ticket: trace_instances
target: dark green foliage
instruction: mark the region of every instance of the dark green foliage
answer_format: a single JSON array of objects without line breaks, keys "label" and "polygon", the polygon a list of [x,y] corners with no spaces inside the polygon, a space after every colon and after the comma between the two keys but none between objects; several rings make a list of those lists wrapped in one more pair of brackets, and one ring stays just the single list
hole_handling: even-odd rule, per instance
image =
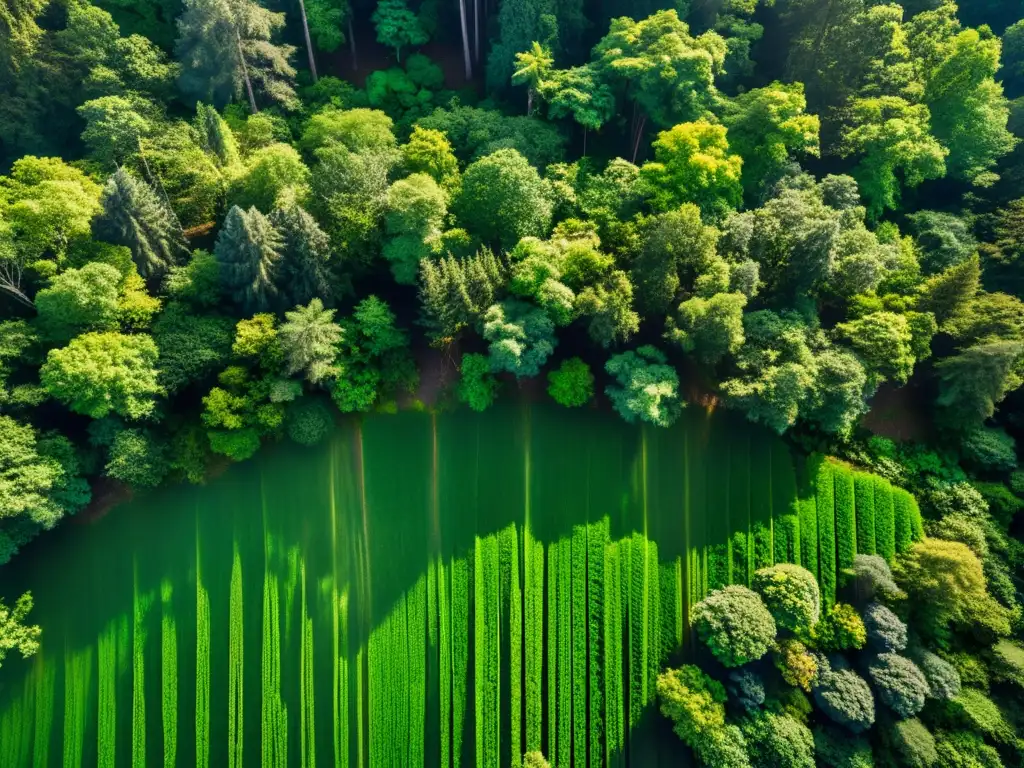
[{"label": "dark green foliage", "polygon": [[936,763],[938,757],[934,737],[917,718],[887,722],[880,728],[880,741],[879,754],[885,759],[884,766],[902,766],[906,768],[928,768]]},{"label": "dark green foliage", "polygon": [[816,727],[813,733],[815,756],[819,763],[827,768],[874,768],[874,762],[870,743],[862,737],[855,737],[834,727],[825,725]]},{"label": "dark green foliage", "polygon": [[224,364],[230,354],[235,324],[229,318],[213,315],[197,315],[181,302],[171,302],[153,325],[152,334],[159,350],[157,365],[159,383],[170,393],[174,393],[194,382],[200,382],[209,377]]},{"label": "dark green foliage", "polygon": [[961,449],[965,460],[982,471],[997,472],[1014,470],[1017,465],[1017,459],[1014,439],[1002,429],[984,427],[980,427],[963,436],[961,443]]},{"label": "dark green foliage", "polygon": [[459,160],[464,164],[502,148],[515,149],[540,170],[562,158],[565,140],[554,126],[534,118],[522,116],[509,117],[495,111],[467,106],[453,106],[446,109],[438,108],[431,114],[416,121],[420,127],[437,130],[445,134]]},{"label": "dark green foliage", "polygon": [[295,442],[307,446],[315,445],[326,439],[334,426],[334,418],[327,405],[322,400],[309,397],[303,397],[291,404],[287,410],[285,423],[288,436]]},{"label": "dark green foliage", "polygon": [[66,343],[80,333],[88,330],[103,331],[115,329],[117,324],[119,284],[122,278],[114,267],[100,263],[89,263],[79,269],[70,269],[54,277],[48,286],[36,294],[37,323],[44,336],[54,343]]},{"label": "dark green foliage", "polygon": [[691,618],[694,628],[719,661],[729,667],[739,666],[758,659],[764,655],[774,640],[777,624],[757,594],[742,586],[732,585],[711,594],[693,608]]},{"label": "dark green foliage", "polygon": [[749,712],[756,712],[764,702],[766,694],[764,682],[758,674],[749,668],[742,668],[730,672],[727,686],[730,696],[742,707]]},{"label": "dark green foliage", "polygon": [[93,230],[96,237],[131,249],[133,260],[144,278],[160,279],[167,270],[184,259],[187,253],[187,247],[180,224],[164,200],[144,181],[135,178],[123,168],[119,168],[108,180],[103,191],[101,201],[103,212],[94,221]]},{"label": "dark green foliage", "polygon": [[284,243],[280,235],[274,228],[267,217],[254,208],[244,211],[235,205],[229,212],[217,241],[214,253],[220,265],[220,272],[223,287],[246,312],[258,312],[267,310],[277,295],[276,272]]},{"label": "dark green foliage", "polygon": [[269,219],[282,238],[281,259],[276,276],[276,282],[281,290],[280,303],[289,307],[306,304],[314,298],[329,300],[333,292],[329,272],[330,247],[329,239],[311,215],[296,204],[287,208],[275,210]]},{"label": "dark green foliage", "polygon": [[506,269],[488,248],[484,248],[470,258],[458,259],[449,255],[435,261],[426,258],[420,262],[419,294],[421,307],[421,323],[426,329],[432,343],[440,345],[451,342],[465,329],[477,325],[486,310],[500,297],[507,280]]},{"label": "dark green foliage", "polygon": [[844,570],[852,567],[854,558],[857,551],[857,526],[855,506],[855,484],[853,471],[848,467],[837,464],[834,469],[835,495],[835,506],[836,512],[835,525],[837,545],[837,569]]},{"label": "dark green foliage", "polygon": [[997,750],[984,742],[982,738],[971,732],[955,731],[953,732],[941,732],[936,739],[937,763],[948,768],[1003,768],[1003,763]]},{"label": "dark green foliage", "polygon": [[955,698],[961,690],[961,678],[955,667],[947,661],[933,653],[922,650],[917,650],[910,654],[927,681],[929,689],[928,696],[933,699],[946,700]]},{"label": "dark green foliage", "polygon": [[902,555],[908,551],[913,541],[917,536],[916,532],[920,527],[920,514],[917,503],[912,494],[900,488],[892,488],[892,501],[894,516],[895,540],[895,552]]},{"label": "dark green foliage", "polygon": [[811,732],[805,725],[786,715],[781,715],[765,712],[744,724],[743,731],[748,745],[751,764],[755,768],[814,768],[814,742]]}]

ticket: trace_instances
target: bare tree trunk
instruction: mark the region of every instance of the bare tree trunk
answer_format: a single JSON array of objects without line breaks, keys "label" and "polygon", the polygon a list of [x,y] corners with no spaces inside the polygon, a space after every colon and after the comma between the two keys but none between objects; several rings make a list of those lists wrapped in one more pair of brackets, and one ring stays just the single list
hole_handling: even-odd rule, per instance
[{"label": "bare tree trunk", "polygon": [[350,7],[348,22],[348,29],[353,71],[358,70],[358,64],[356,44],[352,21],[352,11]]},{"label": "bare tree trunk", "polygon": [[474,38],[475,60],[478,65],[480,61],[479,30],[480,32],[479,9],[479,0],[474,0]]},{"label": "bare tree trunk", "polygon": [[258,112],[250,77],[248,71],[247,65],[244,56],[240,35],[236,29],[236,42],[240,65],[242,69],[252,113],[254,114]]},{"label": "bare tree trunk", "polygon": [[465,69],[467,81],[472,79],[472,65],[466,15],[466,0],[459,0],[460,17]]},{"label": "bare tree trunk", "polygon": [[646,121],[646,115],[643,115],[640,120],[636,133],[632,155],[632,162],[635,164],[639,146],[643,134]]},{"label": "bare tree trunk", "polygon": [[534,90],[531,85],[528,89],[528,97],[527,112],[527,116],[531,116],[533,112],[533,108]]},{"label": "bare tree trunk", "polygon": [[308,59],[313,82],[316,83],[318,78],[314,55],[313,47],[311,41],[306,12],[304,0],[299,0],[300,9],[305,41],[307,47]]},{"label": "bare tree trunk", "polygon": [[34,303],[18,288],[14,285],[10,285],[5,283],[0,283],[0,290],[8,295],[15,300],[28,308],[35,309]]},{"label": "bare tree trunk", "polygon": [[586,157],[587,153],[587,146],[588,128],[584,124],[583,151],[583,157]]}]

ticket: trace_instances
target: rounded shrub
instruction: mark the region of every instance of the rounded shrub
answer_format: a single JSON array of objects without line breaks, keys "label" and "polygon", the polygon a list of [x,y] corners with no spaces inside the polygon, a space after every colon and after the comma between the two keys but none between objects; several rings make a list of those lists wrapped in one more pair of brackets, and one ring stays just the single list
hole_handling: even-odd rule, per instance
[{"label": "rounded shrub", "polygon": [[979,427],[965,436],[960,443],[963,458],[966,462],[983,471],[1000,472],[1014,470],[1017,466],[1017,459],[1015,451],[1015,441],[1005,430],[997,428]]},{"label": "rounded shrub", "polygon": [[880,730],[880,746],[887,759],[887,764],[901,766],[905,768],[929,768],[937,763],[938,755],[934,737],[917,718],[886,722]]},{"label": "rounded shrub", "polygon": [[109,457],[105,467],[105,474],[135,487],[155,487],[163,480],[170,468],[166,445],[157,439],[148,430],[132,429],[125,429],[116,433],[109,447]]},{"label": "rounded shrub", "polygon": [[813,628],[812,636],[816,645],[820,650],[830,652],[862,649],[866,643],[867,637],[865,624],[854,607],[848,604],[838,603],[831,607],[828,613]]},{"label": "rounded shrub", "polygon": [[694,607],[692,621],[700,637],[719,661],[727,667],[736,667],[761,658],[771,646],[776,637],[776,623],[758,595],[745,587],[732,585],[712,593]]},{"label": "rounded shrub", "polygon": [[894,578],[891,570],[884,558],[878,555],[872,555],[858,554],[854,559],[853,569],[854,573],[853,586],[859,602],[873,600],[876,596],[891,597],[897,597],[903,595]]},{"label": "rounded shrub", "polygon": [[566,407],[577,407],[585,405],[594,397],[594,377],[588,365],[577,356],[563,362],[560,367],[548,374],[548,394],[559,404]]},{"label": "rounded shrub", "polygon": [[870,743],[862,737],[852,736],[847,732],[830,726],[818,726],[813,733],[816,759],[823,768],[874,768],[875,764]]},{"label": "rounded shrub", "polygon": [[865,609],[863,620],[867,635],[868,642],[872,648],[881,653],[891,653],[905,650],[907,643],[907,626],[895,613],[885,606],[878,603],[872,603]]},{"label": "rounded shrub", "polygon": [[928,683],[924,675],[913,662],[906,658],[892,653],[884,653],[877,656],[869,666],[869,674],[877,692],[880,701],[901,717],[912,717],[921,711],[930,692]]},{"label": "rounded shrub", "polygon": [[753,576],[752,587],[761,597],[779,627],[795,632],[805,632],[820,620],[821,598],[819,588],[814,576],[807,569],[788,563],[782,563],[771,567],[758,570]]},{"label": "rounded shrub", "polygon": [[954,666],[935,654],[925,650],[920,650],[913,655],[913,659],[923,674],[928,683],[930,699],[948,700],[954,698],[959,694],[961,687],[961,678]]},{"label": "rounded shrub", "polygon": [[711,732],[694,746],[694,750],[701,761],[706,765],[718,768],[750,768],[747,744],[740,729],[736,726],[730,724]]},{"label": "rounded shrub", "polygon": [[938,757],[938,764],[946,768],[1003,768],[1003,763],[997,750],[983,741],[978,735],[965,731],[951,731],[941,733],[936,740],[936,749]]},{"label": "rounded shrub", "polygon": [[745,710],[749,712],[757,710],[764,704],[766,694],[763,680],[760,675],[750,669],[743,668],[731,672],[727,686],[730,698]]},{"label": "rounded shrub", "polygon": [[774,658],[775,664],[783,679],[788,684],[809,692],[818,671],[817,661],[801,641],[793,639],[784,639],[778,643]]},{"label": "rounded shrub", "polygon": [[724,727],[726,692],[722,685],[693,665],[685,665],[677,669],[668,669],[658,676],[656,686],[661,711],[673,724],[673,730],[684,742],[694,748],[710,734]]},{"label": "rounded shrub", "polygon": [[318,399],[306,397],[294,402],[287,411],[286,428],[289,438],[300,445],[311,446],[320,443],[329,435],[334,424],[332,411],[325,403]]},{"label": "rounded shrub", "polygon": [[856,733],[864,732],[874,723],[875,717],[874,697],[867,682],[853,671],[848,669],[820,671],[813,689],[814,699],[818,706],[830,719]]},{"label": "rounded shrub", "polygon": [[753,768],[815,768],[813,735],[805,725],[788,716],[765,712],[747,721],[742,728],[748,747],[750,762]]}]

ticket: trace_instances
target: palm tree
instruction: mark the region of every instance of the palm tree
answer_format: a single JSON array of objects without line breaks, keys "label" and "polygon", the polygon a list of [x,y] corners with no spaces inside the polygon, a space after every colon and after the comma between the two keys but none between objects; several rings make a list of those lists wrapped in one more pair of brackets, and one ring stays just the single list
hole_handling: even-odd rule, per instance
[{"label": "palm tree", "polygon": [[512,79],[513,84],[526,84],[528,88],[528,99],[527,116],[532,114],[534,94],[540,89],[542,80],[547,77],[554,62],[551,52],[546,46],[534,41],[530,50],[516,54],[517,68],[513,74]]}]

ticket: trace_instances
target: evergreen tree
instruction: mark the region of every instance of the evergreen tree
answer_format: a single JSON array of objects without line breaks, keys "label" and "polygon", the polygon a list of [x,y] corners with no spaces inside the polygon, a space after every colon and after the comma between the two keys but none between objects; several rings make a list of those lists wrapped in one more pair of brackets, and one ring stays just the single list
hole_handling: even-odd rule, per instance
[{"label": "evergreen tree", "polygon": [[183,67],[179,82],[186,96],[199,100],[206,99],[221,107],[246,92],[252,113],[257,112],[256,94],[286,108],[294,108],[298,102],[291,83],[296,72],[289,62],[294,46],[271,43],[272,35],[284,27],[284,14],[270,12],[253,0],[184,0],[184,12],[178,20],[179,36],[176,45],[176,54]]},{"label": "evergreen tree", "polygon": [[135,178],[121,167],[109,179],[104,187],[101,199],[102,211],[92,226],[96,237],[118,245],[128,246],[140,274],[145,278],[159,279],[172,267],[188,256],[188,247],[180,225],[169,207],[146,182]]},{"label": "evergreen tree", "polygon": [[997,341],[973,347],[936,364],[939,386],[939,394],[936,402],[940,418],[945,425],[963,432],[969,431],[979,426],[994,413],[996,405],[1011,391],[1021,385],[1022,381],[1018,368],[1024,354],[1024,342]]},{"label": "evergreen tree", "polygon": [[267,311],[278,291],[275,280],[283,246],[283,239],[267,218],[255,208],[244,211],[236,205],[229,212],[213,252],[220,264],[223,287],[247,313]]},{"label": "evergreen tree", "polygon": [[978,256],[974,256],[950,268],[928,280],[923,287],[918,307],[923,311],[932,312],[940,326],[952,319],[970,303],[977,294],[980,283],[980,264]]},{"label": "evergreen tree", "polygon": [[342,329],[334,320],[334,309],[325,309],[319,298],[313,298],[308,305],[285,313],[286,322],[281,326],[278,333],[287,359],[287,371],[291,376],[299,372],[311,383],[318,383],[338,372],[334,364],[343,335]]},{"label": "evergreen tree", "polygon": [[313,217],[295,203],[289,207],[275,210],[270,217],[271,222],[283,238],[282,259],[279,266],[276,282],[280,289],[283,301],[289,306],[304,304],[317,297],[328,299],[332,292],[329,274],[330,245],[328,236],[323,232]]},{"label": "evergreen tree", "polygon": [[204,149],[217,157],[222,167],[232,167],[241,163],[238,145],[234,135],[231,130],[215,108],[199,102],[196,106],[196,127],[201,138]]},{"label": "evergreen tree", "polygon": [[452,341],[464,329],[476,324],[486,309],[500,297],[499,292],[507,280],[502,265],[490,250],[485,248],[472,258],[460,260],[448,255],[436,261],[424,259],[421,263],[420,282],[421,324],[426,327],[433,344],[442,344]]}]

